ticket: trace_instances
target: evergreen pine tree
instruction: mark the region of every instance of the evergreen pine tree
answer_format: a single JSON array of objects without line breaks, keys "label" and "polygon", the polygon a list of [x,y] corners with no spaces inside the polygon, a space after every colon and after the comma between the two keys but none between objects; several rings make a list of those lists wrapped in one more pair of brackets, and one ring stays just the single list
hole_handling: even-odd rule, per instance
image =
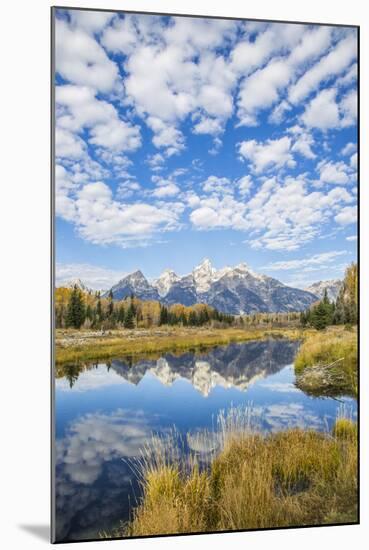
[{"label": "evergreen pine tree", "polygon": [[113,316],[114,309],[113,294],[112,290],[110,288],[109,294],[108,311],[107,313],[109,318]]},{"label": "evergreen pine tree", "polygon": [[165,305],[161,305],[160,308],[159,325],[164,325],[168,324],[168,310]]},{"label": "evergreen pine tree", "polygon": [[124,323],[125,317],[125,311],[123,305],[120,305],[119,309],[118,310],[117,321],[122,324]]},{"label": "evergreen pine tree", "polygon": [[127,311],[125,316],[124,323],[124,328],[131,329],[135,328],[134,327],[134,315],[132,307],[130,306]]},{"label": "evergreen pine tree", "polygon": [[85,307],[81,291],[80,291],[76,285],[75,285],[71,293],[67,308],[66,323],[68,327],[72,327],[78,329],[81,327],[84,322],[85,318]]}]

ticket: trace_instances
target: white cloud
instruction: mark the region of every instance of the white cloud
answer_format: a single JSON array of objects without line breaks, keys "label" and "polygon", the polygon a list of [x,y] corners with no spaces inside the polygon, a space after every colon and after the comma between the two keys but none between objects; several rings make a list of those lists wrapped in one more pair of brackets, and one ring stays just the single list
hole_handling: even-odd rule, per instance
[{"label": "white cloud", "polygon": [[241,195],[242,196],[246,196],[250,194],[253,182],[252,181],[250,175],[246,175],[239,179],[237,183],[239,191]]},{"label": "white cloud", "polygon": [[357,148],[356,144],[350,142],[346,144],[341,151],[341,154],[345,156],[348,155],[349,155],[355,152]]},{"label": "white cloud", "polygon": [[342,72],[353,60],[357,54],[357,41],[355,36],[349,36],[339,42],[338,45],[303,75],[289,90],[289,101],[295,104],[300,102],[319,86],[321,82]]},{"label": "white cloud", "polygon": [[320,181],[323,183],[328,183],[340,185],[344,185],[350,182],[351,178],[351,174],[349,174],[349,167],[345,163],[341,161],[337,162],[327,161],[323,161],[318,164],[318,168],[320,172]]},{"label": "white cloud", "polygon": [[334,262],[337,257],[348,254],[344,249],[343,251],[336,251],[326,252],[303,258],[300,259],[283,261],[274,262],[263,267],[263,269],[274,270],[289,270],[302,269],[306,270],[309,268],[315,268],[320,269],[326,265]]},{"label": "white cloud", "polygon": [[259,110],[267,108],[278,100],[279,94],[279,90],[287,85],[291,77],[291,70],[289,65],[283,60],[277,59],[273,59],[267,66],[254,72],[249,78],[245,79],[241,87],[237,104],[238,106],[238,116],[240,120],[240,124],[250,126],[256,125],[256,115]]},{"label": "white cloud", "polygon": [[180,191],[179,187],[174,183],[173,182],[169,182],[165,184],[156,188],[153,192],[153,196],[154,196],[158,198],[162,198],[169,197],[177,195]]},{"label": "white cloud", "polygon": [[337,92],[334,88],[322,90],[307,106],[304,113],[301,118],[306,125],[306,126],[325,130],[331,128],[339,127],[339,110],[335,100]]},{"label": "white cloud", "polygon": [[163,155],[159,153],[155,153],[157,154],[150,155],[147,159],[147,163],[150,167],[152,171],[159,171],[163,169],[163,164],[165,163],[165,159]]},{"label": "white cloud", "polygon": [[350,85],[357,80],[358,72],[358,67],[357,63],[353,63],[342,77],[338,78],[336,82],[336,85],[340,87],[345,87]]},{"label": "white cloud", "polygon": [[123,18],[116,18],[110,26],[106,28],[101,38],[102,45],[107,49],[115,53],[122,53],[126,55],[131,53],[138,42],[139,38],[138,33],[134,24],[134,18],[130,16],[127,16]]},{"label": "white cloud", "polygon": [[[141,202],[125,203],[113,198],[111,188],[103,182],[98,181],[86,184],[79,188],[71,188],[64,184],[56,197],[56,209],[58,214],[65,219],[74,223],[80,236],[86,240],[95,244],[116,244],[124,247],[145,245],[153,239],[155,235],[161,232],[177,229],[178,225],[179,209],[170,204],[148,204]],[[60,174],[63,182],[68,181],[66,172]]]},{"label": "white cloud", "polygon": [[354,153],[350,158],[350,166],[355,170],[357,169],[358,157],[357,153]]},{"label": "white cloud", "polygon": [[286,165],[292,168],[295,164],[291,150],[291,139],[287,136],[275,140],[269,139],[264,142],[258,142],[254,140],[250,140],[244,141],[239,144],[239,151],[240,155],[248,160],[251,164],[254,171],[258,173],[271,168],[280,168]]},{"label": "white cloud", "polygon": [[352,126],[352,125],[356,124],[357,118],[357,94],[356,90],[351,90],[342,100],[339,105],[340,111],[342,115],[341,125],[344,127]]},{"label": "white cloud", "polygon": [[357,235],[354,235],[346,237],[346,240],[350,242],[357,241]]},{"label": "white cloud", "polygon": [[78,159],[82,157],[85,153],[85,144],[83,140],[69,131],[58,127],[55,130],[55,149],[56,157],[63,157],[73,159]]},{"label": "white cloud", "polygon": [[105,147],[114,151],[131,151],[137,149],[141,143],[139,127],[121,120],[114,106],[108,102],[96,99],[94,90],[85,86],[64,85],[56,87],[56,100],[57,104],[60,108],[57,118],[57,127],[75,132],[81,132],[84,128],[88,128],[90,132],[89,142],[97,146]]},{"label": "white cloud", "polygon": [[313,152],[312,147],[315,143],[315,142],[312,136],[309,132],[303,130],[302,128],[296,127],[300,129],[296,132],[297,136],[290,151],[299,153],[303,156],[309,159],[313,159],[316,158],[316,154]]},{"label": "white cloud", "polygon": [[59,74],[74,84],[90,86],[102,92],[108,92],[112,90],[118,78],[118,70],[116,64],[108,58],[104,50],[95,39],[82,29],[77,27],[72,29],[64,20],[56,19],[55,26],[55,43],[56,69]]},{"label": "white cloud", "polygon": [[127,274],[122,271],[114,270],[88,264],[73,264],[57,263],[55,272],[56,286],[62,286],[72,280],[79,279],[89,288],[96,290],[101,290],[110,288]]},{"label": "white cloud", "polygon": [[218,119],[206,117],[201,117],[199,121],[194,126],[192,131],[196,134],[208,134],[213,135],[219,134],[222,130],[222,122]]},{"label": "white cloud", "polygon": [[283,121],[285,112],[286,112],[290,111],[292,107],[291,106],[286,100],[283,100],[275,107],[270,115],[269,114],[268,121],[271,123],[275,124],[279,124]]},{"label": "white cloud", "polygon": [[165,152],[166,156],[171,156],[179,152],[185,148],[184,141],[184,137],[182,133],[174,126],[169,125],[164,122],[159,118],[149,117],[147,121],[148,126],[152,129],[154,133],[153,142],[156,147],[165,147],[167,148]]},{"label": "white cloud", "polygon": [[220,193],[222,194],[233,193],[233,186],[229,179],[224,177],[218,177],[212,175],[207,178],[207,180],[202,183],[202,187],[205,192],[210,193]]},{"label": "white cloud", "polygon": [[67,13],[69,13],[71,21],[73,26],[76,26],[88,32],[94,33],[101,32],[104,28],[111,20],[114,16],[114,13],[104,12],[99,12],[91,10],[71,10]]},{"label": "white cloud", "polygon": [[351,206],[353,207],[346,207],[341,210],[334,218],[337,223],[341,225],[348,225],[356,222],[357,218],[357,210],[356,206]]},{"label": "white cloud", "polygon": [[266,248],[272,250],[295,250],[320,235],[325,224],[335,216],[337,212],[342,210],[344,205],[354,201],[353,197],[344,189],[337,187],[325,194],[317,191],[309,192],[307,183],[302,179],[286,178],[284,184],[279,183],[274,177],[264,181],[255,195],[246,202],[237,200],[231,196],[218,197],[214,194],[207,198],[196,198],[193,202],[193,210],[190,216],[191,223],[199,229],[229,228],[246,232],[254,237],[245,241],[253,248]]}]

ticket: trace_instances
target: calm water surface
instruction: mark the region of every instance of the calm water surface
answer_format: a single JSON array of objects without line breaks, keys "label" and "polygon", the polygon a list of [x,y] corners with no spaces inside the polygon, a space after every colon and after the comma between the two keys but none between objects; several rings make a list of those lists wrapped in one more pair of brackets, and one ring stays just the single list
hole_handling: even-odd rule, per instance
[{"label": "calm water surface", "polygon": [[96,364],[82,370],[72,366],[63,368],[64,376],[56,379],[56,513],[57,517],[56,528],[58,541],[98,538],[100,533],[117,525],[120,520],[128,520],[131,506],[139,492],[137,481],[125,459],[134,459],[154,433],[167,433],[174,425],[191,447],[191,437],[186,439],[186,433],[212,427],[219,411],[239,406],[251,406],[260,428],[266,431],[275,431],[290,427],[307,427],[325,431],[331,426],[342,403],[356,417],[356,402],[348,397],[338,400],[328,398],[322,399],[309,397],[295,387],[293,362],[299,343],[280,340],[268,340],[218,347],[201,354],[187,353],[178,356],[168,353],[157,359],[143,359],[136,362],[129,359],[113,360],[108,364]]}]

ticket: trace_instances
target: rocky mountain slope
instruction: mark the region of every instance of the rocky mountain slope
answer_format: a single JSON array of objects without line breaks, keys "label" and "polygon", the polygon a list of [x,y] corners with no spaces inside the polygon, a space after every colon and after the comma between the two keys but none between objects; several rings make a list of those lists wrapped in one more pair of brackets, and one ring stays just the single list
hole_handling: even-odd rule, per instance
[{"label": "rocky mountain slope", "polygon": [[340,289],[342,285],[342,280],[333,280],[319,281],[314,283],[308,287],[304,289],[306,291],[316,295],[318,298],[322,298],[324,294],[325,288],[327,291],[327,295],[330,300],[336,300]]}]

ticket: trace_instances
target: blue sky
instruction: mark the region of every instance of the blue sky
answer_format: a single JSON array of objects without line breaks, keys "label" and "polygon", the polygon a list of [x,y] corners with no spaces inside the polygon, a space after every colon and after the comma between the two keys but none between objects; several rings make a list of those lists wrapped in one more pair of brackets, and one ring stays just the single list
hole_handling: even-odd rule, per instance
[{"label": "blue sky", "polygon": [[157,277],[165,268],[172,268],[180,275],[190,271],[207,256],[216,268],[245,262],[258,271],[303,288],[313,281],[341,277],[347,264],[356,259],[357,155],[357,29],[339,27],[153,16],[59,9],[56,13],[55,55],[56,59],[56,284],[78,276],[93,288],[107,288],[127,273],[140,268],[149,279]]}]

